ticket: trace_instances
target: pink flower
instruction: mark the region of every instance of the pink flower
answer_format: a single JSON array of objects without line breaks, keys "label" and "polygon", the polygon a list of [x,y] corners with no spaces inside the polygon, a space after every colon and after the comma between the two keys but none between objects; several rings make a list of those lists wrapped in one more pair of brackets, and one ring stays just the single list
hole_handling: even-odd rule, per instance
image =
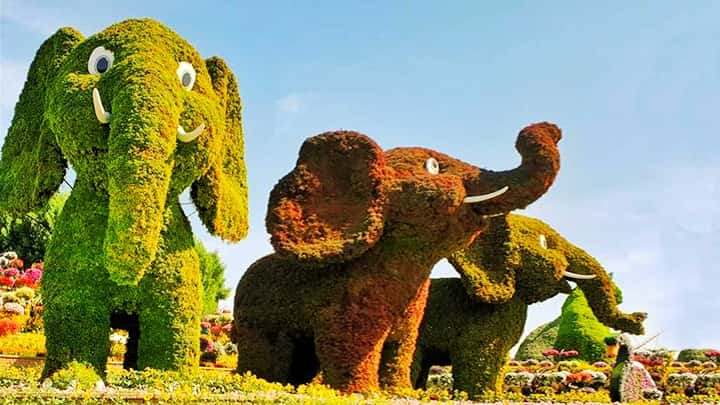
[{"label": "pink flower", "polygon": [[232,328],[232,324],[227,324],[222,327],[222,329],[226,332],[231,332]]},{"label": "pink flower", "polygon": [[554,349],[550,349],[545,351],[542,353],[544,356],[554,356],[560,354],[560,353],[558,350]]},{"label": "pink flower", "polygon": [[715,350],[712,350],[705,352],[705,354],[708,357],[720,357],[720,351]]},{"label": "pink flower", "polygon": [[574,357],[579,355],[579,352],[575,350],[569,350],[567,351],[562,351],[560,354],[561,356],[566,357]]},{"label": "pink flower", "polygon": [[4,270],[3,274],[7,277],[17,277],[19,274],[19,270],[16,268],[9,268],[5,270]]},{"label": "pink flower", "polygon": [[24,276],[25,277],[34,282],[37,282],[42,279],[43,271],[37,268],[32,268],[25,271]]},{"label": "pink flower", "polygon": [[204,329],[209,329],[211,326],[210,322],[204,321],[200,323],[201,328]]}]

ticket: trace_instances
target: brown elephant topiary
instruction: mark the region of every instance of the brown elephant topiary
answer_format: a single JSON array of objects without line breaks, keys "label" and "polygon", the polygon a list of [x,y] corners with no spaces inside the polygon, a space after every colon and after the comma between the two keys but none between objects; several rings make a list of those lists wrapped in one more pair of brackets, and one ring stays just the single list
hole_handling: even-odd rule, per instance
[{"label": "brown elephant topiary", "polygon": [[296,167],[277,184],[271,193],[266,222],[276,253],[257,260],[239,282],[235,297],[233,338],[239,346],[238,372],[250,371],[271,381],[304,383],[321,373],[323,382],[346,392],[362,391],[380,386],[411,386],[409,371],[419,324],[423,314],[431,269],[439,260],[468,245],[484,229],[486,217],[526,206],[547,192],[559,169],[559,153],[556,145],[562,134],[554,124],[540,123],[524,128],[515,143],[523,161],[517,169],[500,172],[484,170],[431,150],[420,148],[398,148],[386,152],[366,136],[350,131],[329,132],[308,139],[301,148]]}]

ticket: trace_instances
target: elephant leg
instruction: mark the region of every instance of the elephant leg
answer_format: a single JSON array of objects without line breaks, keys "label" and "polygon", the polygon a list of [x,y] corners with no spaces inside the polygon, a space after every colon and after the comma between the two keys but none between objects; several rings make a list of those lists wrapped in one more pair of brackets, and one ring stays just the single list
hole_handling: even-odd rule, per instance
[{"label": "elephant leg", "polygon": [[415,353],[413,362],[411,370],[411,376],[413,384],[413,389],[426,389],[430,369],[432,365],[424,354],[420,348],[417,348]]},{"label": "elephant leg", "polygon": [[[91,291],[80,289],[65,292],[46,303],[43,315],[47,354],[42,374],[42,378],[50,377],[54,372],[63,368],[73,360],[90,364],[101,377],[105,376],[106,367],[109,350],[110,313],[106,307],[92,307],[76,301],[74,295],[81,296],[93,295]],[[101,298],[97,296],[98,302]]]},{"label": "elephant leg", "polygon": [[42,378],[48,377],[74,360],[91,364],[100,376],[104,376],[110,345],[109,339],[110,325],[110,304],[115,294],[114,286],[109,280],[107,271],[98,259],[98,252],[103,252],[103,237],[107,220],[107,202],[91,187],[78,180],[56,224],[46,252],[45,268],[41,288],[44,307],[43,318],[47,352]]},{"label": "elephant leg", "polygon": [[505,363],[506,352],[502,352],[494,342],[487,342],[478,344],[476,340],[471,340],[478,346],[466,346],[454,349],[450,354],[452,364],[453,384],[453,389],[467,392],[471,399],[475,396],[480,394],[484,391],[499,391],[501,387],[499,378],[500,372]]},{"label": "elephant leg", "polygon": [[509,350],[520,340],[524,326],[528,306],[518,300],[514,300],[509,303],[498,306],[489,318],[482,317],[474,322],[468,321],[464,332],[460,334],[452,348],[450,355],[453,370],[454,388],[466,392],[472,397],[486,391],[501,392],[502,386],[501,371],[506,362]]},{"label": "elephant leg", "polygon": [[411,369],[419,330],[423,317],[429,290],[430,280],[427,280],[419,289],[416,295],[399,320],[393,327],[384,345],[380,370],[380,384],[386,388],[412,388]]},{"label": "elephant leg", "polygon": [[256,376],[272,382],[287,383],[291,366],[293,349],[293,342],[284,334],[277,331],[270,332],[248,327],[241,324],[235,324],[235,337],[238,349],[238,360],[237,371],[240,375],[249,371]]},{"label": "elephant leg", "polygon": [[389,332],[393,319],[383,307],[365,303],[365,305],[351,305],[346,308],[325,311],[320,317],[324,320],[316,330],[315,344],[324,383],[343,392],[360,392],[379,388],[379,380],[378,375],[383,344]]},{"label": "elephant leg", "polygon": [[169,243],[174,249],[167,249],[168,242],[162,241],[156,259],[139,285],[140,296],[139,315],[140,332],[137,365],[138,369],[151,368],[193,372],[197,370],[199,359],[200,322],[202,306],[202,286],[200,280],[198,258],[190,235],[183,245],[175,239]]}]

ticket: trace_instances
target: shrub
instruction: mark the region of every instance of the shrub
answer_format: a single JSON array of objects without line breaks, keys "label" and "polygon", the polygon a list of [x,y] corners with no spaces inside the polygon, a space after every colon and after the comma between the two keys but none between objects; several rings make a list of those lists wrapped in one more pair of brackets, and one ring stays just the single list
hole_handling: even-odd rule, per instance
[{"label": "shrub", "polygon": [[677,359],[678,361],[687,362],[694,360],[697,360],[701,362],[711,360],[705,353],[714,351],[714,349],[684,349],[679,352]]},{"label": "shrub", "polygon": [[557,336],[554,347],[561,349],[576,349],[580,352],[579,357],[584,360],[589,361],[598,361],[603,359],[606,351],[606,345],[603,339],[610,334],[609,328],[598,321],[591,309],[583,292],[579,288],[575,288],[565,301],[562,308],[562,313]]},{"label": "shrub", "polygon": [[614,345],[618,343],[617,336],[615,335],[609,335],[604,338],[604,343],[607,345]]},{"label": "shrub", "polygon": [[530,385],[535,377],[535,374],[528,372],[522,371],[524,372],[512,372],[506,373],[504,379],[505,386],[522,387],[528,385]]},{"label": "shrub", "polygon": [[50,378],[52,385],[52,387],[60,389],[68,389],[87,390],[95,387],[98,381],[102,381],[91,365],[72,361],[64,368],[53,374]]}]

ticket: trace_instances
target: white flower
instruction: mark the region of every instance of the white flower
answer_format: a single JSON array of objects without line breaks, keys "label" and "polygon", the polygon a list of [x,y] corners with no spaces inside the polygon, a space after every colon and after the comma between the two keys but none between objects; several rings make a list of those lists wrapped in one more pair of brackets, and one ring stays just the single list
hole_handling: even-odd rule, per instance
[{"label": "white flower", "polygon": [[112,343],[125,345],[126,343],[127,345],[127,337],[117,333],[114,333],[110,335],[110,340]]}]

